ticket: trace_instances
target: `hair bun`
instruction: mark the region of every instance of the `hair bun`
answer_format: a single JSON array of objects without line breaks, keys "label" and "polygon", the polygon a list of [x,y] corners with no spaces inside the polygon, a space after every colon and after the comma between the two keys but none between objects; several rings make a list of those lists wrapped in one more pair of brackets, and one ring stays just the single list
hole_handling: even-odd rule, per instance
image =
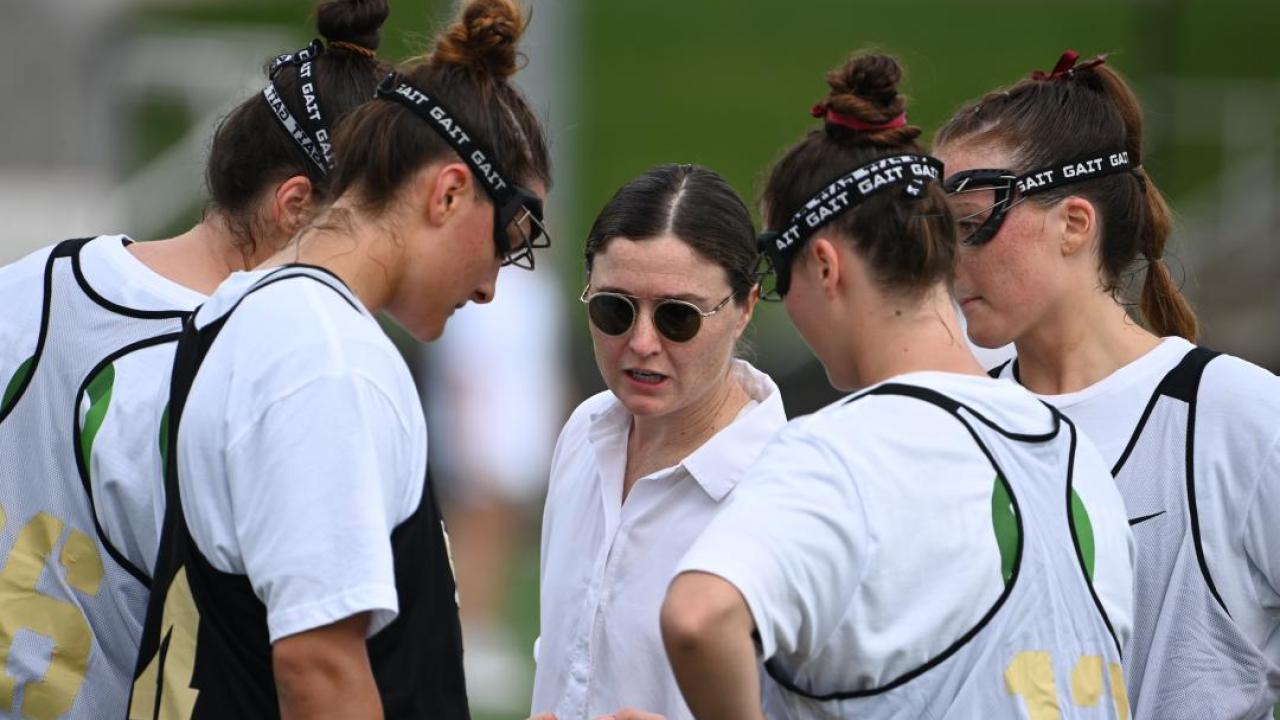
[{"label": "hair bun", "polygon": [[[906,111],[907,99],[898,92],[898,85],[903,76],[903,68],[894,56],[878,53],[859,53],[849,57],[844,64],[828,72],[826,78],[831,91],[823,105],[838,114],[868,125],[879,125],[891,122]],[[881,130],[857,131],[829,122],[825,125],[829,136],[847,137],[854,134],[874,142],[899,143],[912,140],[920,134],[919,128],[907,126]]]},{"label": "hair bun", "polygon": [[890,55],[869,53],[851,56],[843,65],[828,72],[826,79],[831,90],[826,103],[841,114],[872,124],[886,122],[905,111],[906,99],[899,94],[897,86],[903,75],[902,66]]},{"label": "hair bun", "polygon": [[438,39],[430,61],[436,65],[456,65],[470,68],[502,80],[512,76],[517,70],[517,44],[527,25],[527,20],[517,0],[469,0],[464,6],[459,16]]},{"label": "hair bun", "polygon": [[390,12],[388,0],[332,0],[317,6],[317,29],[328,43],[341,42],[349,43],[375,51],[379,47],[381,38],[381,28],[388,17]]}]

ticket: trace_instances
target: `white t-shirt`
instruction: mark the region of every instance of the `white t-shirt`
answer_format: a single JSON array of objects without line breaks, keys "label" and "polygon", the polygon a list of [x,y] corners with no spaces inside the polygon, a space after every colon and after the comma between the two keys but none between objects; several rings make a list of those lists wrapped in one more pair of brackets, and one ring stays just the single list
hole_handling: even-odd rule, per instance
[{"label": "white t-shirt", "polygon": [[605,391],[583,402],[567,421],[555,449],[542,531],[541,600],[541,636],[536,647],[537,666],[532,712],[554,711],[559,720],[592,718],[630,706],[664,715],[669,720],[692,718],[667,662],[659,625],[659,609],[678,560],[721,506],[771,437],[786,421],[781,396],[772,379],[739,359],[731,369],[752,400],[736,419],[678,464],[638,479],[623,503],[622,490],[632,416],[611,392]]},{"label": "white t-shirt", "polygon": [[[935,405],[899,395],[876,395],[838,403],[792,422],[771,442],[727,503],[679,563],[678,572],[701,571],[725,578],[741,592],[754,616],[763,658],[778,658],[807,685],[823,693],[877,689],[936,658],[983,619],[1005,590],[1002,553],[993,526],[993,465],[962,423]],[[1082,438],[1077,448],[1074,487],[1087,509],[1094,541],[1093,586],[1122,644],[1132,629],[1132,545],[1121,499],[1095,450]],[[927,388],[966,405],[1009,431],[1035,436],[1054,432],[1053,415],[1022,388],[983,377],[919,371],[886,381]],[[1037,470],[1065,486],[1066,466]],[[1064,552],[1054,559],[1074,566],[1066,572],[1080,574],[1075,556]],[[1042,478],[1033,475],[1010,479],[1013,487]]]},{"label": "white t-shirt", "polygon": [[[362,612],[372,612],[370,636],[386,626],[398,613],[390,533],[417,509],[424,489],[427,446],[426,429],[414,384],[400,355],[372,317],[337,279],[328,277],[330,288],[310,278],[283,279],[250,294],[232,315],[212,345],[194,380],[178,430],[179,477],[185,518],[200,553],[219,571],[245,575],[266,608],[270,641],[329,624]],[[196,314],[198,327],[224,314],[258,280],[272,270],[234,273]]]},{"label": "white t-shirt", "polygon": [[[1280,501],[1280,377],[1239,358],[1224,354],[1206,365],[1197,397],[1194,466],[1202,545],[1215,585],[1235,622],[1267,657],[1280,664]],[[1070,417],[1096,445],[1110,468],[1118,462],[1158,384],[1193,346],[1183,338],[1169,336],[1151,351],[1087,388],[1068,394],[1038,396]],[[1014,379],[1013,363],[1003,367],[1001,378]]]}]

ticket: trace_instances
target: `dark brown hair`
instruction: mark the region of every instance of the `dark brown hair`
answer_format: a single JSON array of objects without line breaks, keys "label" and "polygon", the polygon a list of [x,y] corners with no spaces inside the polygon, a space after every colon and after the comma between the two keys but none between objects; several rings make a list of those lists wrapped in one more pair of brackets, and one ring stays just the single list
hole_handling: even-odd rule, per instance
[{"label": "dark brown hair", "polygon": [[[214,135],[205,175],[212,209],[226,218],[246,256],[254,253],[262,233],[258,226],[256,202],[262,190],[293,176],[306,175],[318,195],[323,195],[333,176],[322,173],[280,125],[260,93],[255,93],[230,112],[220,123]],[[390,12],[387,0],[333,0],[317,7],[317,24],[320,34],[331,44],[313,61],[313,80],[317,86],[317,96],[331,128],[349,112],[372,97],[375,87],[390,67],[371,56],[379,44],[380,28]],[[300,118],[304,115],[299,89],[298,66],[284,66],[272,81],[291,114]]]},{"label": "dark brown hair", "polygon": [[1052,79],[1027,79],[991,93],[960,109],[936,135],[935,147],[959,143],[990,143],[1011,151],[1014,167],[1005,169],[1021,174],[1060,163],[1125,150],[1136,170],[1089,180],[1032,196],[1031,201],[1049,205],[1071,196],[1084,197],[1097,208],[1100,224],[1099,263],[1106,290],[1116,294],[1126,273],[1140,255],[1146,260],[1146,272],[1141,291],[1140,310],[1147,327],[1160,336],[1177,335],[1195,342],[1198,328],[1194,312],[1173,282],[1162,258],[1172,226],[1171,210],[1142,165],[1143,117],[1137,96],[1122,76],[1096,58]]},{"label": "dark brown hair", "polygon": [[[468,0],[450,26],[437,37],[430,55],[411,61],[399,71],[405,81],[441,100],[474,140],[487,150],[511,181],[526,184],[538,181],[550,187],[550,160],[541,124],[520,92],[508,80],[518,69],[517,44],[528,23],[517,0]],[[330,191],[333,198],[353,190],[364,211],[377,212],[386,207],[412,173],[425,165],[454,153],[452,147],[430,126],[398,103],[379,101],[360,108],[340,126],[336,137],[338,170]]]},{"label": "dark brown hair", "polygon": [[[909,199],[902,192],[885,191],[869,197],[858,206],[829,222],[828,227],[850,242],[867,261],[875,279],[885,288],[914,295],[949,277],[955,257],[954,222],[939,182],[928,182],[919,198]],[[875,130],[856,130],[828,121],[785,151],[769,172],[762,197],[768,227],[781,228],[804,203],[837,177],[879,158],[902,153],[925,153],[916,142],[921,129],[911,125]],[[897,91],[904,71],[893,56],[875,53],[856,53],[825,76],[831,91],[820,107],[857,122],[873,125],[886,124],[906,111],[906,98]]]},{"label": "dark brown hair", "polygon": [[622,186],[606,204],[597,217],[589,233],[585,249],[586,269],[590,272],[596,254],[604,251],[613,239],[621,237],[634,241],[652,239],[669,234],[689,245],[696,253],[723,268],[737,305],[744,303],[756,283],[754,272],[757,256],[753,226],[749,211],[738,194],[720,175],[704,167],[690,164],[667,164],[653,168]]}]

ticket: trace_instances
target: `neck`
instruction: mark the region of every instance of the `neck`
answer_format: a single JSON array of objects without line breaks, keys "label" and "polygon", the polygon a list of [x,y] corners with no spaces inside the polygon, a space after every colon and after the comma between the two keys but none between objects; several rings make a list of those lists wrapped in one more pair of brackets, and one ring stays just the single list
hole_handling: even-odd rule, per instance
[{"label": "neck", "polygon": [[180,235],[156,241],[130,244],[129,250],[138,260],[155,272],[177,283],[203,294],[210,294],[231,272],[251,268],[256,258],[245,254],[243,245],[224,215],[220,213],[212,213],[198,224]]},{"label": "neck", "polygon": [[940,283],[928,291],[923,299],[886,294],[864,305],[871,308],[865,315],[851,317],[842,332],[856,345],[857,350],[848,352],[858,387],[866,387],[901,374],[920,371],[936,371],[975,375],[980,375],[984,372],[965,341],[951,297],[945,286]]},{"label": "neck", "polygon": [[302,263],[322,267],[340,277],[370,313],[376,314],[386,306],[393,294],[399,277],[401,243],[384,228],[344,199],[340,199],[322,215],[292,243],[262,262],[263,268],[293,263]]},{"label": "neck", "polygon": [[1074,392],[1094,384],[1153,349],[1160,343],[1160,339],[1136,323],[1110,294],[1097,289],[1085,297],[1073,300],[1050,312],[1047,317],[1015,341],[1020,382],[1028,389],[1039,394],[1060,394]]},{"label": "neck", "polygon": [[652,462],[633,463],[637,468],[644,467],[642,475],[675,463],[703,444],[731,422],[747,403],[748,395],[729,368],[721,381],[704,397],[682,410],[659,417],[634,417],[628,443],[628,458],[650,458]]}]

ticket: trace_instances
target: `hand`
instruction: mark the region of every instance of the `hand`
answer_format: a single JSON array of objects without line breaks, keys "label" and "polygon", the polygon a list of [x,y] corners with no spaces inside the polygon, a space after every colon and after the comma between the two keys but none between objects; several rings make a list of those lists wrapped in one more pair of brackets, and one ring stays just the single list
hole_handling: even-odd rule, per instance
[{"label": "hand", "polygon": [[540,713],[529,718],[526,720],[557,720],[556,716],[550,712]]},{"label": "hand", "polygon": [[633,708],[624,708],[612,714],[600,716],[592,720],[666,720],[666,718],[660,714],[641,711]]}]

